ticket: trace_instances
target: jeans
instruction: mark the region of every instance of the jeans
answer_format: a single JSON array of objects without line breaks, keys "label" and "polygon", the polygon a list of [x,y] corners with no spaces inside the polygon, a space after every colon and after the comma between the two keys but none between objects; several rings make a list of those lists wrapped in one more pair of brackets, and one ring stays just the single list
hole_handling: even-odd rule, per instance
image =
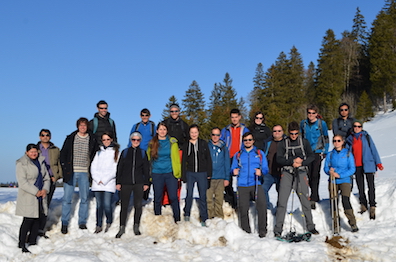
[{"label": "jeans", "polygon": [[191,206],[192,208],[193,194],[193,190],[196,181],[199,193],[199,197],[198,204],[201,222],[205,222],[208,218],[207,203],[206,197],[206,193],[208,186],[207,172],[193,172],[187,171],[186,175],[187,177],[187,193],[185,201],[184,214],[186,216],[190,216]]},{"label": "jeans", "polygon": [[103,215],[104,213],[106,217],[106,223],[108,224],[112,224],[113,220],[112,200],[113,194],[115,193],[103,191],[95,191],[94,193],[96,200],[97,205],[96,212],[97,224],[95,224],[99,227],[102,227]]},{"label": "jeans", "polygon": [[88,172],[75,172],[72,179],[66,183],[64,183],[64,194],[62,202],[62,218],[61,216],[62,225],[68,226],[70,218],[71,210],[71,205],[74,191],[76,183],[78,183],[79,189],[80,205],[79,210],[79,214],[78,225],[86,225],[87,220],[88,216],[88,207],[89,185]]},{"label": "jeans", "polygon": [[180,207],[178,198],[177,194],[178,188],[178,180],[174,176],[172,172],[170,173],[159,174],[157,173],[152,173],[152,181],[154,192],[154,209],[155,215],[161,215],[161,210],[162,202],[164,187],[166,184],[168,195],[173,212],[173,215],[175,222],[180,221]]},{"label": "jeans", "polygon": [[268,193],[274,183],[276,185],[276,189],[278,193],[279,192],[280,178],[281,177],[277,176],[276,177],[269,174],[269,175],[264,176],[264,182],[262,186],[266,197],[267,203],[267,209],[271,209],[272,205],[270,201],[269,195]]}]

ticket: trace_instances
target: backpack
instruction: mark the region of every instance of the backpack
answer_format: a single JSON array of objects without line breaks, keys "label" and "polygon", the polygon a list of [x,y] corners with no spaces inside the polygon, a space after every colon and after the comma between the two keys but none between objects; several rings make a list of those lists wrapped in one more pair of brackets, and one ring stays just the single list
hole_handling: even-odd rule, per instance
[{"label": "backpack", "polygon": [[[149,120],[150,125],[151,137],[153,137],[155,133],[154,126],[155,126],[154,122],[150,121]],[[141,122],[140,122],[136,124],[135,131],[139,131],[139,128],[141,124]]]},{"label": "backpack", "polygon": [[290,138],[286,138],[285,140],[285,144],[286,148],[285,155],[284,155],[287,160],[289,156],[289,149],[292,149],[293,155],[295,149],[300,148],[302,152],[304,160],[306,159],[306,155],[303,143],[302,137],[300,135],[297,139],[299,143],[298,144],[297,146],[290,147]]},{"label": "backpack", "polygon": [[[93,119],[93,134],[95,134],[97,130],[98,126],[98,119],[99,118],[95,117]],[[113,129],[114,127],[114,121],[110,118],[108,118],[110,124]]]}]

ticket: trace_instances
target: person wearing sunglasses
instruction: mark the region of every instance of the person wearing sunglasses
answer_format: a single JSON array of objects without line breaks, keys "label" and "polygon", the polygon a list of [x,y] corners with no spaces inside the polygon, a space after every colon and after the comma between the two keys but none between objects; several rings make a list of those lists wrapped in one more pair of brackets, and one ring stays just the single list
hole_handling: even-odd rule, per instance
[{"label": "person wearing sunglasses", "polygon": [[103,215],[106,215],[106,224],[105,233],[108,231],[113,221],[112,198],[116,189],[116,175],[117,165],[120,153],[119,152],[119,145],[114,142],[113,135],[109,132],[104,132],[101,137],[102,145],[95,155],[90,167],[92,179],[92,185],[91,189],[94,193],[96,200],[96,228],[94,233],[98,233],[102,231]]},{"label": "person wearing sunglasses", "polygon": [[26,240],[29,245],[36,245],[39,226],[40,222],[40,218],[47,215],[47,193],[49,190],[50,184],[50,180],[47,169],[44,156],[39,156],[37,144],[28,144],[24,155],[16,161],[16,176],[18,184],[18,192],[16,204],[15,214],[23,217],[22,223],[19,232],[19,242],[18,247],[21,248],[23,253],[30,253],[26,246]]},{"label": "person wearing sunglasses", "polygon": [[[62,169],[60,161],[60,149],[51,142],[51,134],[50,130],[46,129],[42,129],[39,134],[39,138],[40,140],[37,144],[38,149],[40,155],[45,157],[45,164],[47,168],[50,178],[50,187],[49,191],[47,195],[47,206],[49,210],[49,208],[54,192],[56,188],[56,181],[62,178]],[[40,225],[38,235],[42,237],[49,238],[45,234],[45,227],[47,219],[47,216],[43,216],[40,222]]]},{"label": "person wearing sunglasses", "polygon": [[120,193],[121,202],[120,221],[120,226],[119,231],[116,236],[116,238],[120,238],[125,233],[128,209],[131,195],[133,192],[134,220],[133,230],[135,235],[140,235],[141,233],[139,228],[142,212],[142,203],[144,191],[148,190],[150,177],[149,170],[149,163],[146,151],[140,148],[140,144],[143,136],[138,132],[133,132],[130,136],[132,146],[127,148],[122,151],[117,167],[116,178],[116,188]]},{"label": "person wearing sunglasses", "polygon": [[199,125],[194,124],[189,127],[189,141],[184,144],[182,152],[182,181],[186,183],[187,187],[187,192],[185,200],[184,215],[184,221],[190,221],[191,210],[193,199],[193,194],[194,184],[197,184],[199,195],[198,203],[201,225],[206,227],[206,220],[208,219],[208,215],[206,195],[210,179],[212,176],[212,161],[211,156],[207,142],[199,137]]},{"label": "person wearing sunglasses", "polygon": [[169,110],[170,116],[163,121],[166,125],[168,129],[168,133],[170,137],[173,137],[177,139],[179,148],[181,150],[183,146],[188,140],[188,131],[189,127],[187,123],[180,117],[180,110],[181,110],[178,104],[172,104],[169,108]]},{"label": "person wearing sunglasses", "polygon": [[207,197],[208,215],[209,219],[216,217],[224,218],[223,208],[224,194],[224,188],[229,185],[230,173],[230,161],[228,148],[226,146],[224,141],[220,140],[220,135],[221,131],[220,128],[216,127],[211,130],[211,138],[208,143],[209,149],[211,154],[212,164],[212,177],[210,182],[210,186],[207,191]]},{"label": "person wearing sunglasses", "polygon": [[237,182],[238,210],[240,223],[240,227],[247,233],[251,233],[251,229],[249,221],[250,200],[254,200],[258,216],[258,229],[259,237],[262,238],[266,236],[267,230],[267,221],[266,200],[264,192],[261,185],[260,177],[265,175],[266,176],[268,172],[268,166],[266,158],[263,152],[254,146],[254,136],[250,131],[242,135],[243,148],[234,155],[231,168],[233,175],[237,177]]},{"label": "person wearing sunglasses", "polygon": [[[333,138],[333,142],[334,148],[328,155],[325,160],[324,171],[329,177],[329,192],[331,201],[336,201],[338,204],[338,195],[340,192],[345,215],[347,217],[349,225],[351,226],[352,232],[357,232],[358,230],[355,217],[352,206],[350,202],[350,196],[352,188],[351,186],[352,176],[355,172],[355,163],[353,154],[349,150],[345,148],[345,141],[343,135],[335,135]],[[339,221],[333,219],[333,225],[334,233],[339,233],[340,229],[339,225]],[[334,209],[339,206],[338,205],[333,205],[333,210],[331,210],[333,218],[338,218],[338,210]]]},{"label": "person wearing sunglasses", "polygon": [[328,151],[329,145],[328,128],[326,122],[319,115],[319,108],[315,105],[309,105],[307,108],[307,118],[300,122],[300,128],[301,136],[309,141],[311,148],[314,153],[315,160],[310,163],[308,170],[309,186],[311,190],[310,198],[311,208],[314,209],[316,208],[316,202],[320,202],[319,191],[320,173],[322,161],[325,158]]},{"label": "person wearing sunglasses", "polygon": [[[370,210],[369,215],[370,219],[375,219],[376,204],[375,197],[375,185],[374,180],[377,169],[382,170],[384,169],[379,154],[371,137],[367,131],[363,130],[363,122],[356,120],[353,124],[353,130],[351,135],[349,135],[346,141],[349,147],[351,147],[355,161],[356,170],[355,175],[359,193],[359,199],[361,206],[360,214],[368,211],[368,205],[370,205]],[[368,186],[368,201],[365,191],[365,186],[364,179],[366,179]]]},{"label": "person wearing sunglasses", "polygon": [[[140,113],[141,121],[138,123],[134,124],[131,130],[130,134],[131,134],[136,131],[140,132],[142,136],[142,140],[140,146],[143,150],[147,150],[149,142],[153,137],[155,134],[156,126],[154,122],[150,120],[151,113],[150,112],[147,108],[143,108]],[[129,139],[128,143],[128,147],[132,146],[130,139]]]},{"label": "person wearing sunglasses", "polygon": [[274,125],[272,129],[272,135],[264,143],[264,152],[267,158],[268,165],[269,169],[269,175],[265,177],[263,184],[263,189],[266,196],[267,204],[267,209],[272,209],[273,205],[271,203],[269,199],[269,193],[268,193],[274,183],[277,190],[275,191],[279,192],[280,179],[281,175],[281,170],[282,166],[278,164],[276,160],[278,143],[279,144],[284,138],[285,140],[286,136],[281,125]]},{"label": "person wearing sunglasses", "polygon": [[248,128],[251,131],[255,138],[255,142],[254,145],[256,148],[263,149],[264,147],[264,141],[271,136],[271,131],[269,127],[265,124],[265,119],[264,114],[260,111],[257,111],[252,119],[251,124]]},{"label": "person wearing sunglasses", "polygon": [[288,126],[289,137],[280,142],[277,148],[277,161],[282,167],[282,171],[278,196],[276,215],[276,221],[274,229],[274,234],[276,238],[281,236],[289,197],[293,188],[296,192],[301,204],[305,219],[306,230],[313,234],[320,234],[315,228],[312,216],[311,207],[309,199],[309,192],[307,180],[308,166],[315,160],[315,156],[307,139],[305,139],[299,136],[300,127],[297,122],[293,121]]},{"label": "person wearing sunglasses", "polygon": [[89,128],[92,133],[96,136],[96,138],[98,145],[102,145],[101,137],[104,132],[110,132],[112,133],[114,137],[114,141],[117,142],[117,137],[116,128],[114,120],[110,118],[110,112],[108,112],[108,105],[106,101],[102,100],[101,100],[96,104],[98,112],[95,113],[93,118],[89,122]]},{"label": "person wearing sunglasses", "polygon": [[354,118],[350,116],[350,106],[346,103],[341,103],[338,110],[340,116],[332,121],[332,130],[334,135],[340,135],[346,138],[351,134],[353,127],[353,123],[355,120]]}]

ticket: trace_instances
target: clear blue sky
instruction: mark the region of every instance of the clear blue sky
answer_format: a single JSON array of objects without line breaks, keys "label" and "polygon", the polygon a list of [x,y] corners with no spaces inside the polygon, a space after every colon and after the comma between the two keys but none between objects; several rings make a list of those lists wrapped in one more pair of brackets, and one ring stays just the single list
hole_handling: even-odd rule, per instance
[{"label": "clear blue sky", "polygon": [[215,0],[188,1],[184,0],[114,1],[85,0],[81,1],[0,1],[0,83],[3,111],[1,135],[4,139],[0,153],[0,182],[15,181],[15,161],[23,155],[27,144],[38,141],[38,132],[42,127],[52,130],[52,141],[60,148],[66,136],[76,129],[75,122],[81,116],[91,119],[96,111],[96,103],[103,98],[109,103],[109,111],[117,126],[119,141],[125,148],[131,126],[140,120],[139,113],[142,108],[150,108],[153,120],[157,122],[170,96],[175,95],[180,102],[192,81],[197,80],[207,100],[215,83],[222,81],[226,72],[230,74],[239,97],[246,98],[253,87],[252,80],[257,65],[260,61],[266,70],[282,51],[288,53],[294,44],[302,56],[305,66],[311,61],[316,62],[325,31],[332,28],[339,38],[343,30],[351,30],[352,22],[358,5],[369,27],[375,17],[384,5],[384,0],[335,0],[331,1],[303,0],[266,1],[262,0],[235,1]]}]

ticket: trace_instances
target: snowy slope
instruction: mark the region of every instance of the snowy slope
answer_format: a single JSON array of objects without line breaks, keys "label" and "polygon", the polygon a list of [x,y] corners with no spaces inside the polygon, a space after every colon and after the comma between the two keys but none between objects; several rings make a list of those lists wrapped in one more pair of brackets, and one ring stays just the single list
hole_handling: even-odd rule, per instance
[{"label": "snowy slope", "polygon": [[[321,235],[313,236],[312,242],[286,243],[275,240],[273,236],[273,228],[274,216],[268,211],[268,233],[265,239],[258,238],[257,233],[248,234],[239,229],[236,215],[229,206],[225,206],[226,220],[212,219],[207,222],[208,228],[201,227],[198,221],[198,209],[194,204],[191,222],[182,222],[174,225],[169,206],[163,209],[163,216],[154,216],[152,203],[148,202],[144,208],[141,227],[142,236],[135,236],[132,231],[133,215],[129,218],[126,234],[120,239],[113,238],[118,231],[120,206],[115,208],[114,215],[114,223],[108,233],[93,234],[95,226],[95,199],[91,199],[88,230],[79,230],[77,223],[78,205],[76,205],[69,227],[69,232],[66,236],[60,233],[61,198],[63,193],[61,188],[57,189],[51,207],[48,225],[52,228],[47,234],[50,239],[40,239],[37,246],[29,247],[33,254],[22,254],[17,245],[18,233],[22,218],[14,215],[15,209],[16,189],[0,189],[0,261],[113,261],[233,261],[333,261],[338,258],[347,261],[396,261],[396,245],[394,240],[396,220],[396,149],[396,136],[392,135],[396,128],[396,112],[378,115],[373,121],[364,124],[364,129],[368,131],[373,138],[381,157],[385,170],[377,173],[376,183],[377,203],[377,220],[369,220],[367,212],[362,215],[358,214],[359,207],[356,185],[351,200],[356,215],[359,233],[351,233],[345,217],[341,211],[342,238],[349,240],[344,249],[337,249],[325,243],[326,236],[331,237],[331,219],[327,188],[327,175],[321,176],[320,196],[322,200],[313,211],[314,222]],[[304,231],[299,202],[295,197],[293,212],[293,225],[299,233]],[[291,216],[286,216],[284,233],[289,230]],[[270,196],[272,204],[276,203],[276,192],[272,188]],[[291,197],[288,204],[291,209]]]}]

